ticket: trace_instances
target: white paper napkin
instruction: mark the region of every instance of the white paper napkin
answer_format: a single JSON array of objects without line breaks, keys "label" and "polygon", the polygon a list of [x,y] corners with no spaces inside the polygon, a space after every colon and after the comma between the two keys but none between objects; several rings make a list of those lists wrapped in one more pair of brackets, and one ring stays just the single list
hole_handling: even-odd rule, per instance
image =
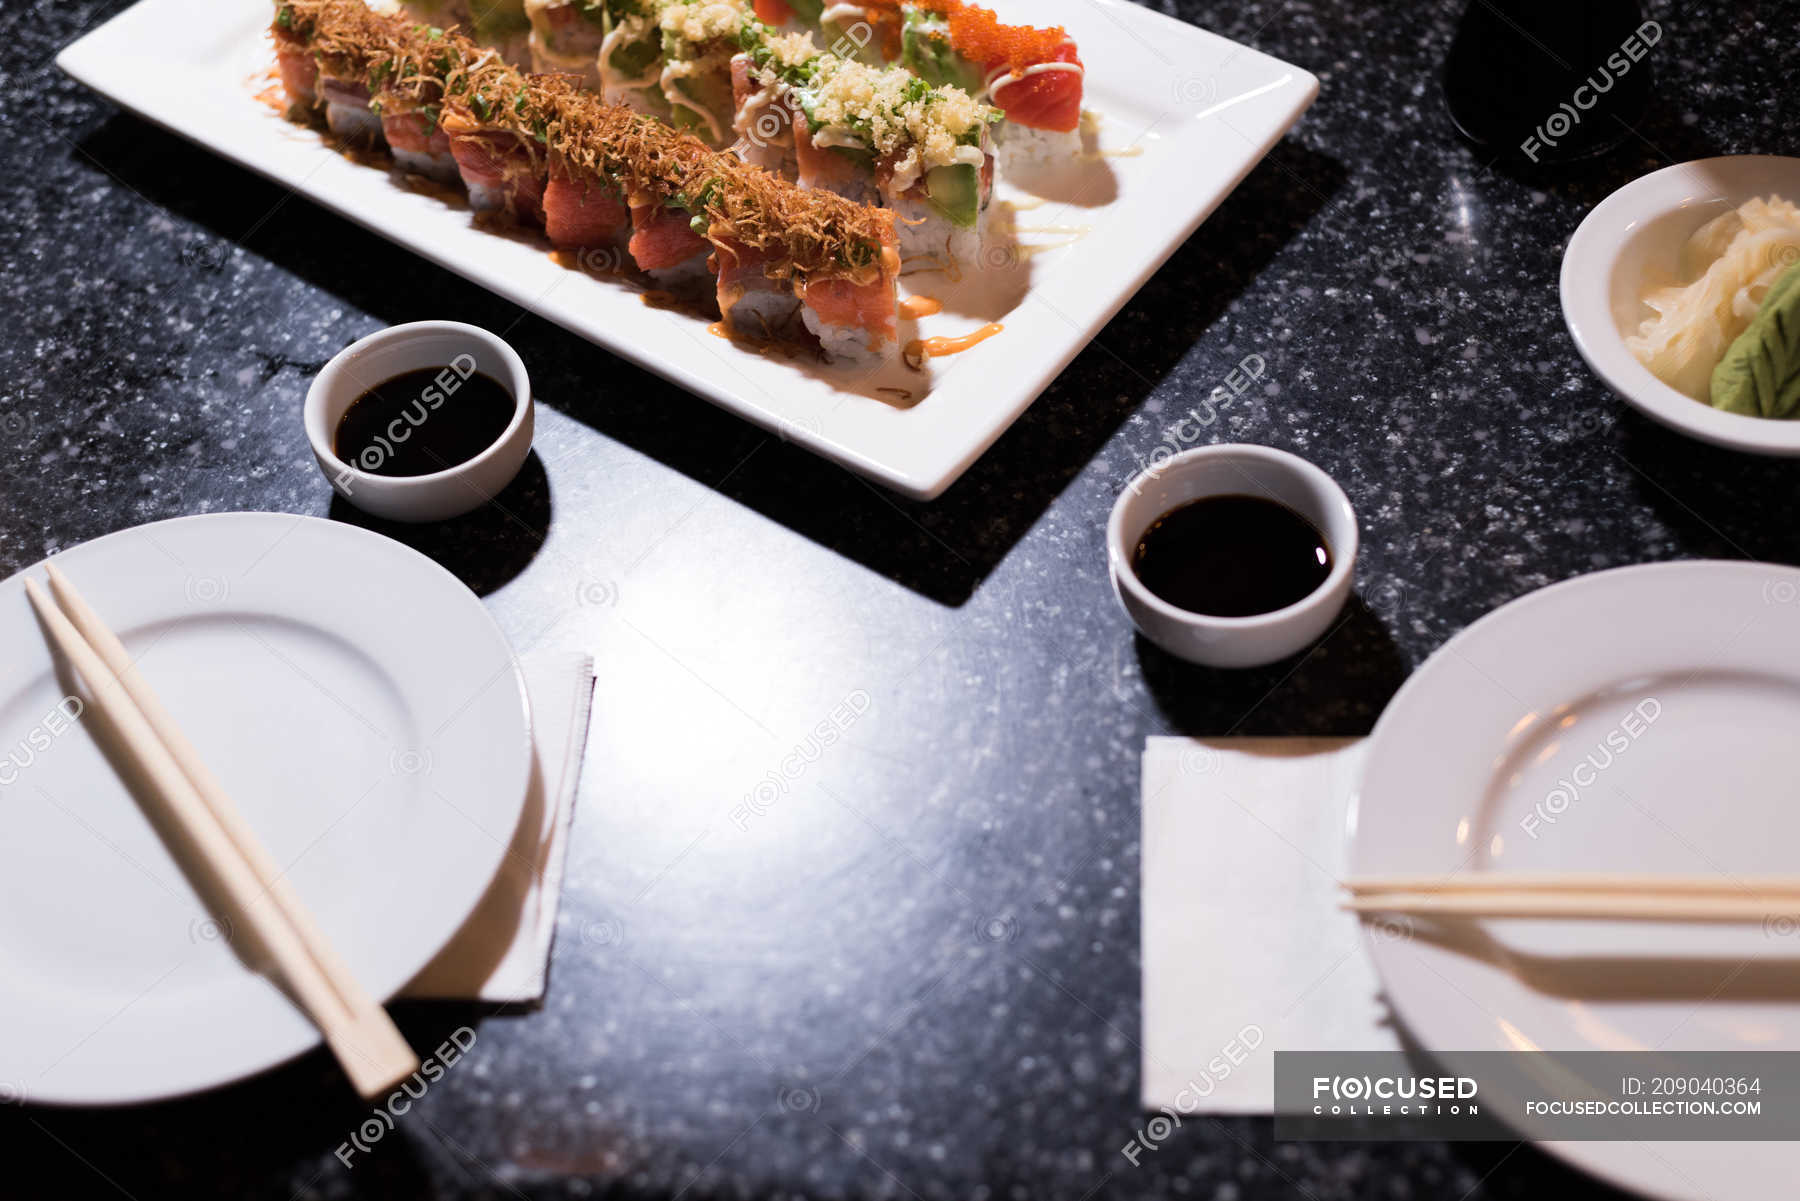
[{"label": "white paper napkin", "polygon": [[454,938],[401,993],[409,999],[456,999],[495,1002],[538,1002],[545,993],[548,963],[562,883],[567,839],[588,731],[594,675],[592,658],[584,654],[545,652],[525,657],[521,663],[531,707],[535,752],[524,814],[491,888]]},{"label": "white paper napkin", "polygon": [[1337,908],[1347,849],[1346,814],[1364,752],[1361,738],[1148,738],[1142,762],[1143,1106],[1180,1112],[1271,1114],[1274,1050],[1399,1050],[1356,919]]}]

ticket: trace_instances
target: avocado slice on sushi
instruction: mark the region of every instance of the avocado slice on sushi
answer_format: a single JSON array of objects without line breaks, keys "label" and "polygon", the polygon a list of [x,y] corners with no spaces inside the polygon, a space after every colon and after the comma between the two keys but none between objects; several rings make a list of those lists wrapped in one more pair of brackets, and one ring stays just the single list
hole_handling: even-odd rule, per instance
[{"label": "avocado slice on sushi", "polygon": [[951,44],[947,24],[941,16],[909,6],[905,9],[901,35],[901,65],[930,84],[954,86],[974,96],[980,96],[984,80],[980,69],[956,53]]},{"label": "avocado slice on sushi", "polygon": [[947,219],[956,225],[967,228],[975,225],[980,209],[979,168],[971,164],[951,164],[930,168],[925,175],[926,188],[931,205]]}]

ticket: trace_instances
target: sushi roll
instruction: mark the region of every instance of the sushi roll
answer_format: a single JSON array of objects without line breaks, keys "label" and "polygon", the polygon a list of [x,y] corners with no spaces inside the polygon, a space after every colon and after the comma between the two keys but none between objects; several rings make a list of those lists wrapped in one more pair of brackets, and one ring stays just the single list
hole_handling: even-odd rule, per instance
[{"label": "sushi roll", "polygon": [[896,282],[901,261],[891,235],[883,238],[878,255],[860,269],[845,273],[822,273],[797,285],[796,291],[801,303],[801,318],[806,329],[817,337],[825,356],[835,361],[871,366],[889,361],[898,354]]},{"label": "sushi roll", "polygon": [[746,8],[729,0],[667,0],[656,14],[662,49],[659,85],[669,108],[669,123],[678,130],[693,133],[714,148],[727,146],[733,138],[734,96],[730,62],[739,49],[740,32],[748,15]]},{"label": "sushi roll", "polygon": [[[808,191],[644,115],[606,102],[567,76],[522,74],[460,33],[373,14],[357,0],[281,0],[276,17],[277,44],[318,64],[317,97],[371,113],[394,130],[396,148],[437,158],[445,145],[476,210],[543,226],[553,244],[566,249],[619,248],[628,211],[632,231],[623,252],[665,287],[705,283],[733,328],[761,336],[800,337],[810,329],[829,358],[862,361],[892,354],[898,315],[894,283],[899,266],[893,213],[822,191]],[[305,73],[295,70],[295,98],[305,101]],[[370,93],[363,105],[349,86],[355,80]],[[323,80],[338,81],[328,96]]]},{"label": "sushi roll", "polygon": [[804,116],[794,126],[794,155],[797,181],[802,188],[828,191],[857,203],[880,203],[880,193],[877,185],[875,155],[860,137],[836,130],[812,128],[810,120]]},{"label": "sushi roll", "polygon": [[721,318],[733,332],[758,339],[773,340],[781,338],[790,328],[802,303],[785,271],[786,266],[777,253],[750,247],[729,237],[715,240],[712,263],[717,275],[716,294]]},{"label": "sushi roll", "polygon": [[[994,150],[989,128],[999,117],[998,111],[951,85],[930,85],[900,67],[878,67],[817,51],[804,35],[780,35],[758,20],[747,25],[743,39],[749,46],[732,64],[740,153],[748,160],[791,175],[804,188],[829,191],[856,202],[881,204],[895,211],[901,219],[900,251],[908,256],[969,260],[978,256],[994,178]],[[784,124],[792,124],[790,156]]]},{"label": "sushi roll", "polygon": [[304,120],[318,108],[318,66],[304,39],[295,27],[295,14],[291,8],[279,8],[271,31],[276,53],[278,71],[289,102],[290,115]]},{"label": "sushi roll", "polygon": [[529,48],[534,71],[574,75],[585,87],[600,89],[599,53],[605,36],[606,8],[602,0],[525,0],[525,10],[530,23]]},{"label": "sushi roll", "polygon": [[460,171],[452,150],[451,141],[439,120],[439,110],[434,106],[427,105],[404,111],[392,111],[391,102],[383,100],[381,116],[383,134],[397,166],[402,170],[447,183],[456,183],[460,178]]},{"label": "sushi roll", "polygon": [[385,142],[381,117],[371,107],[371,90],[363,80],[351,78],[321,70],[318,76],[317,95],[324,105],[327,124],[332,133],[346,146],[364,149],[380,148]]},{"label": "sushi roll", "polygon": [[733,127],[738,136],[732,150],[746,161],[789,179],[795,178],[797,171],[793,132],[795,116],[784,89],[765,85],[748,53],[739,53],[732,58],[730,66],[734,108]]},{"label": "sushi roll", "polygon": [[631,212],[633,231],[627,248],[635,264],[659,286],[673,292],[686,294],[699,292],[712,283],[712,272],[707,259],[713,245],[694,228],[695,216],[680,204],[659,200],[649,194],[641,194],[634,199]]},{"label": "sushi roll", "polygon": [[930,86],[900,68],[879,68],[828,57],[811,80],[797,90],[798,104],[807,122],[795,131],[802,186],[822,186],[854,200],[879,202],[899,216],[901,255],[972,260],[980,253],[983,217],[992,195],[993,155],[989,127],[998,113],[959,89],[945,85]]},{"label": "sushi roll", "polygon": [[602,95],[606,101],[651,116],[668,117],[670,108],[662,90],[662,40],[658,16],[658,0],[609,0],[608,9],[609,28],[602,40],[597,63]]},{"label": "sushi roll", "polygon": [[904,66],[927,81],[959,86],[989,100],[1005,118],[999,137],[1006,165],[1066,159],[1080,151],[1079,128],[1085,74],[1074,42],[1061,27],[1041,28],[1002,24],[991,10],[953,0],[928,0],[922,5],[903,5],[899,57]]},{"label": "sushi roll", "polygon": [[615,248],[630,226],[630,213],[617,186],[602,176],[562,162],[552,162],[542,198],[545,232],[555,247],[571,250],[597,250]]},{"label": "sushi roll", "polygon": [[543,201],[546,179],[541,159],[519,135],[507,130],[489,128],[468,112],[454,107],[442,120],[454,160],[474,212],[510,219],[521,224],[543,225]]}]

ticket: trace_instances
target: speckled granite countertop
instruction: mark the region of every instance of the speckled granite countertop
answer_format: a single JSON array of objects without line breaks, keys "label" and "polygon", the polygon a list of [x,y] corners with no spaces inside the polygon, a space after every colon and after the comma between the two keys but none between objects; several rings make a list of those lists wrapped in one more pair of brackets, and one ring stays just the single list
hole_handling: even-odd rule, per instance
[{"label": "speckled granite countertop", "polygon": [[[1324,89],[1311,113],[995,447],[938,503],[903,503],[100,101],[53,70],[52,53],[119,7],[116,0],[42,0],[0,8],[0,80],[6,91],[0,287],[10,300],[0,335],[0,575],[83,539],[155,518],[241,508],[358,517],[331,504],[297,420],[307,379],[336,349],[386,323],[440,316],[506,329],[531,368],[541,403],[536,456],[496,513],[424,531],[392,530],[468,580],[521,648],[561,642],[596,654],[601,680],[548,1003],[537,1013],[405,1008],[402,1022],[422,1045],[470,1021],[479,1043],[378,1150],[347,1171],[331,1153],[364,1114],[320,1054],[213,1096],[113,1114],[0,1107],[5,1192],[85,1196],[398,1196],[891,1197],[1520,1198],[1589,1187],[1529,1148],[1274,1143],[1266,1120],[1193,1121],[1135,1167],[1119,1153],[1136,1128],[1139,1008],[1137,758],[1149,733],[1362,733],[1413,665],[1480,613],[1543,584],[1603,567],[1696,555],[1797,560],[1795,469],[1682,441],[1621,408],[1582,367],[1562,327],[1555,285],[1561,245],[1588,208],[1621,182],[1663,164],[1721,152],[1797,152],[1784,20],[1721,1],[1664,13],[1655,107],[1623,149],[1588,166],[1523,178],[1486,165],[1450,137],[1433,78],[1452,29],[1452,7],[1164,0],[1166,10],[1314,70]],[[1186,668],[1136,640],[1109,594],[1102,553],[1103,516],[1139,456],[1249,352],[1267,361],[1267,383],[1210,433],[1305,453],[1344,483],[1365,524],[1358,597],[1344,627],[1299,661],[1228,676]],[[797,777],[756,790],[834,705],[861,692],[869,712]]]}]

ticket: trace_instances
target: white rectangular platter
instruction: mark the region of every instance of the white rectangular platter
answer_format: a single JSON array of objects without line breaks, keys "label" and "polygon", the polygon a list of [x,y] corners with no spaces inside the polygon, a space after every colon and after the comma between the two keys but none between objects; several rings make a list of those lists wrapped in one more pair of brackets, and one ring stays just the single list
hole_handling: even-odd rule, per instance
[{"label": "white rectangular platter", "polygon": [[[478,228],[467,208],[332,149],[318,134],[288,122],[259,94],[269,84],[268,0],[143,0],[62,51],[61,69],[123,107],[279,183],[746,419],[911,498],[934,499],[987,449],[1300,117],[1317,93],[1317,80],[1306,71],[1123,0],[991,0],[1002,18],[1068,28],[1087,67],[1085,106],[1095,114],[1087,155],[1063,171],[999,181],[996,203],[1024,253],[995,250],[951,281],[940,271],[907,272],[901,290],[942,300],[941,313],[902,325],[901,338],[960,335],[996,321],[1003,331],[960,353],[871,375],[793,354],[765,354],[713,334],[704,318],[652,306],[630,282],[562,266],[543,242]],[[604,394],[608,378],[597,358],[594,388]]]}]

